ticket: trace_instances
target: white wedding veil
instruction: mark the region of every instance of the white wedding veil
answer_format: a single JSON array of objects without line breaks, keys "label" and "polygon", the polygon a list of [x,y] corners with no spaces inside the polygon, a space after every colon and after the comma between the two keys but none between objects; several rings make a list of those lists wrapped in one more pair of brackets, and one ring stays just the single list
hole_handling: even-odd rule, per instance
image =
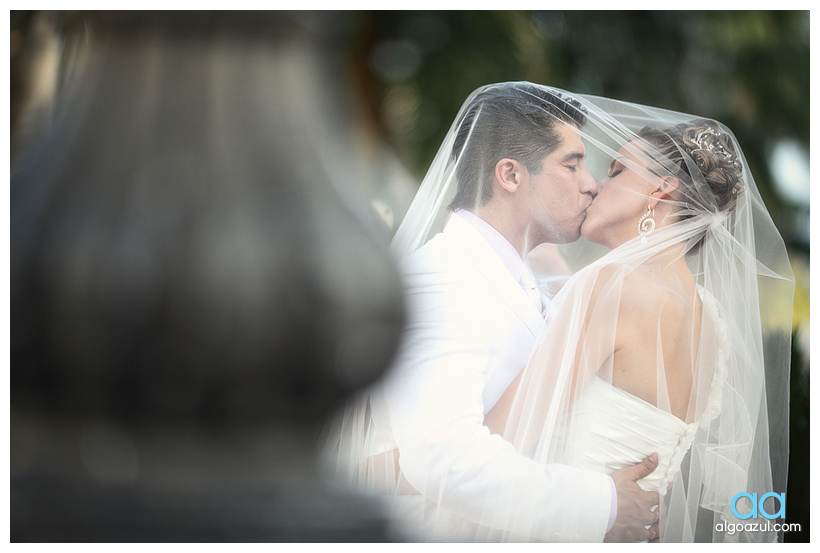
[{"label": "white wedding veil", "polygon": [[[490,90],[508,90],[520,97],[559,98],[568,113],[557,115],[557,124],[579,125],[589,171],[597,181],[605,178],[614,157],[639,176],[677,179],[677,194],[660,200],[675,212],[662,221],[639,221],[647,237],[638,236],[639,218],[634,219],[635,237],[610,251],[582,240],[560,248],[575,272],[550,303],[546,329],[508,397],[498,432],[522,454],[542,464],[561,463],[588,468],[615,450],[607,462],[608,472],[643,459],[635,455],[661,450],[661,466],[646,484],[661,493],[660,540],[668,542],[778,541],[783,535],[774,527],[784,519],[767,517],[783,512],[788,462],[788,421],[790,337],[793,279],[785,245],[765,206],[739,144],[730,130],[720,123],[700,117],[521,82],[483,86],[467,98],[437,154],[390,246],[398,261],[413,253],[443,228],[461,178],[478,178],[461,166],[486,107],[481,100]],[[336,482],[388,498],[415,492],[402,475],[397,453],[386,446],[372,422],[369,391],[351,400],[327,428],[326,461]],[[507,492],[478,507],[460,527],[459,539],[525,541],[536,535],[525,505],[518,504],[514,484]],[[619,388],[619,345],[625,340],[639,340],[647,349],[638,369],[645,375],[643,393],[651,400],[634,412],[606,417],[591,386]],[[664,271],[683,257],[692,277],[691,290],[668,278]],[[642,334],[631,337],[617,321],[636,316],[636,309]],[[619,440],[634,444],[642,432],[644,443],[627,452]],[[537,273],[541,248],[533,249],[530,262]],[[626,303],[642,285],[641,301]],[[538,275],[547,294],[549,276]],[[672,435],[676,443],[652,442]],[[532,102],[532,111],[541,111],[540,100]],[[587,451],[584,445],[595,442],[596,452]]]}]

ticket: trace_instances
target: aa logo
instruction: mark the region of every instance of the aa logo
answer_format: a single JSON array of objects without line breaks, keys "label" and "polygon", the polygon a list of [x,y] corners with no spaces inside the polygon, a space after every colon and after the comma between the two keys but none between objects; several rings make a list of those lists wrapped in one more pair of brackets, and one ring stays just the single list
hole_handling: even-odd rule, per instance
[{"label": "aa logo", "polygon": [[[785,518],[785,493],[777,494],[772,492],[764,494],[758,502],[757,493],[750,494],[743,492],[735,495],[731,503],[731,509],[733,514],[739,519],[743,520],[751,518],[757,518],[759,514],[768,519]],[[770,497],[779,500],[779,510],[774,513],[768,513],[764,508],[764,502]],[[751,503],[751,509],[748,513],[742,514],[738,512],[737,507],[738,500],[742,497],[748,498]]]}]

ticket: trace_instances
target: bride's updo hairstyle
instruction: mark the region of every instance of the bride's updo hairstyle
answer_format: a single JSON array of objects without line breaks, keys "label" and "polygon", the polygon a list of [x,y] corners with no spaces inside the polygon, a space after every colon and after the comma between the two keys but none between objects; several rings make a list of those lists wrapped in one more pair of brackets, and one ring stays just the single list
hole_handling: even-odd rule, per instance
[{"label": "bride's updo hairstyle", "polygon": [[492,198],[492,185],[495,166],[500,159],[509,158],[521,162],[531,174],[540,174],[543,159],[560,145],[560,139],[555,132],[554,127],[557,121],[572,124],[580,128],[586,124],[586,109],[576,100],[557,92],[522,82],[515,82],[489,86],[477,94],[471,101],[459,123],[452,149],[452,159],[457,163],[456,176],[458,184],[456,193],[448,208],[453,211],[459,208],[472,209],[485,205]]},{"label": "bride's updo hairstyle", "polygon": [[[679,124],[664,130],[646,126],[637,135],[653,145],[661,155],[665,168],[682,181],[681,201],[691,209],[681,214],[683,218],[706,211],[730,213],[735,208],[738,195],[745,189],[742,178],[743,166],[737,155],[733,140],[728,133],[721,131],[717,122],[707,119],[698,119],[691,122]],[[704,188],[704,182],[708,187],[708,193]]]}]

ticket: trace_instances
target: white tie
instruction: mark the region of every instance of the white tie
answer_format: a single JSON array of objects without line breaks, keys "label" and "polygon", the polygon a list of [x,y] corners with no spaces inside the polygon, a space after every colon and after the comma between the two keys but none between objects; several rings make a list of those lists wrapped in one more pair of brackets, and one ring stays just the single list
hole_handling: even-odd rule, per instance
[{"label": "white tie", "polygon": [[525,267],[523,272],[520,278],[519,283],[531,301],[538,310],[541,315],[545,316],[545,310],[541,295],[534,276],[531,270]]}]

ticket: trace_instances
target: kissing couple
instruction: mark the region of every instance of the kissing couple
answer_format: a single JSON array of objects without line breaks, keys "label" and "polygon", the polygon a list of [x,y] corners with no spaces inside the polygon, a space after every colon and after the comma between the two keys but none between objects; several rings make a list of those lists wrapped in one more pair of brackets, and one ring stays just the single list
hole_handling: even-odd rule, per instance
[{"label": "kissing couple", "polygon": [[[767,319],[776,311],[790,317],[793,282],[785,246],[766,209],[735,137],[726,127],[713,120],[521,82],[483,86],[465,101],[391,244],[406,291],[407,323],[398,353],[381,381],[350,401],[328,427],[325,459],[339,481],[385,500],[398,539],[414,541],[624,541],[628,542],[777,541],[782,534],[761,531],[721,532],[720,522],[739,522],[750,507],[737,501],[736,494],[784,493],[789,418],[777,415],[788,402],[789,344],[768,339]],[[565,244],[567,263],[588,262],[567,278],[543,270],[564,263],[556,244]],[[770,496],[765,512],[778,512]]]}]

